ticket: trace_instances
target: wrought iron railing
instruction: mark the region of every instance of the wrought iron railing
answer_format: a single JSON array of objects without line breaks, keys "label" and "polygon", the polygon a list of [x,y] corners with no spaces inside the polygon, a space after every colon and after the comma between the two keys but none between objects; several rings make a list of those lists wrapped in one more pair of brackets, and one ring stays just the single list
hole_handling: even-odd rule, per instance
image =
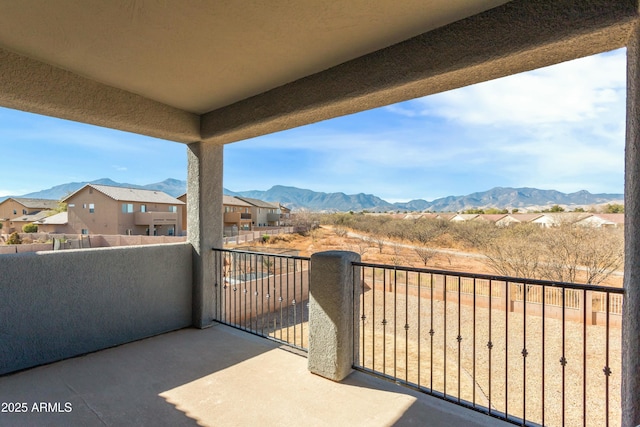
[{"label": "wrought iron railing", "polygon": [[624,291],[620,288],[584,285],[362,263],[354,263],[353,274],[360,276],[360,289],[356,290],[354,368],[372,373],[505,420],[522,425],[547,425],[594,426],[617,425],[620,421],[620,387],[621,317]]},{"label": "wrought iron railing", "polygon": [[305,257],[259,252],[219,249],[214,249],[214,258],[215,270],[220,273],[215,288],[216,296],[215,319],[219,322],[305,350],[308,346],[308,329],[309,269],[310,259]]}]

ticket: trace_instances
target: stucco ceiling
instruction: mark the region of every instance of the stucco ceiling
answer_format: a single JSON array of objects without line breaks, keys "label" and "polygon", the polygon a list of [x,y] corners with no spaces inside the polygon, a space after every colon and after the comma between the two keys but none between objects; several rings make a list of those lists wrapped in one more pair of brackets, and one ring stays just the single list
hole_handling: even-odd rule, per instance
[{"label": "stucco ceiling", "polygon": [[199,114],[214,110],[310,75],[433,29],[503,4],[506,0],[361,0],[339,1],[315,0],[229,1],[139,0],[31,0],[9,1],[0,1],[0,47],[61,68],[98,82],[121,89],[182,110]]}]

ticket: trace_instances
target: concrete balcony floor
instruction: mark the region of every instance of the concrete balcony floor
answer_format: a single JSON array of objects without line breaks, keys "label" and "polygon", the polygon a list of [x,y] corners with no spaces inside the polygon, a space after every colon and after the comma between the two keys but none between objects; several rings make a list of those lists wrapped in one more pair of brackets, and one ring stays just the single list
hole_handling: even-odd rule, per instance
[{"label": "concrete balcony floor", "polygon": [[[486,416],[356,371],[339,384],[308,373],[306,358],[284,349],[276,343],[221,325],[217,325],[205,330],[185,329],[75,358],[0,377],[0,401],[6,411],[10,403],[27,403],[27,413],[0,412],[0,425],[23,426],[132,426],[274,426],[295,425],[318,426],[502,426],[507,424]],[[41,402],[48,403],[50,412],[36,412]]]}]

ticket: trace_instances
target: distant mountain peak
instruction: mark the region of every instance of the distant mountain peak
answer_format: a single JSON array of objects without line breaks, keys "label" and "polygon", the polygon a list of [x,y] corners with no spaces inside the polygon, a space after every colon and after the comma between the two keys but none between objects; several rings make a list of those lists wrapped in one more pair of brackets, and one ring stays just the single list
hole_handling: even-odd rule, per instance
[{"label": "distant mountain peak", "polygon": [[[419,199],[404,202],[390,203],[372,194],[360,193],[349,195],[342,192],[329,193],[283,185],[275,185],[265,191],[256,190],[235,192],[224,187],[223,192],[227,195],[248,197],[282,204],[293,209],[303,208],[318,211],[418,211],[459,212],[471,208],[482,209],[491,208],[510,209],[517,208],[523,210],[528,208],[541,209],[555,204],[567,207],[574,206],[587,206],[610,203],[623,203],[624,198],[622,194],[593,194],[585,190],[567,194],[554,190],[544,190],[528,187],[496,187],[483,192],[477,192],[462,196],[449,196],[430,201]],[[162,191],[174,197],[178,197],[186,192],[186,181],[170,178],[153,184],[139,185],[115,182],[109,178],[103,178],[88,182],[74,182],[58,185],[49,189],[23,195],[18,197],[49,199],[58,200],[76,191],[88,183]]]}]

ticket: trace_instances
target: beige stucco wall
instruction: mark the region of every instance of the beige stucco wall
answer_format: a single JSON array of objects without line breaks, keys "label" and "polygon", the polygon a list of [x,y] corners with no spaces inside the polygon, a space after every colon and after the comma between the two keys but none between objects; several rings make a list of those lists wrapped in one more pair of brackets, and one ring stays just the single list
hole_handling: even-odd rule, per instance
[{"label": "beige stucco wall", "polygon": [[58,251],[4,255],[0,264],[0,336],[0,374],[46,363],[113,346],[191,325],[192,281],[192,246],[187,243],[157,245]]}]

